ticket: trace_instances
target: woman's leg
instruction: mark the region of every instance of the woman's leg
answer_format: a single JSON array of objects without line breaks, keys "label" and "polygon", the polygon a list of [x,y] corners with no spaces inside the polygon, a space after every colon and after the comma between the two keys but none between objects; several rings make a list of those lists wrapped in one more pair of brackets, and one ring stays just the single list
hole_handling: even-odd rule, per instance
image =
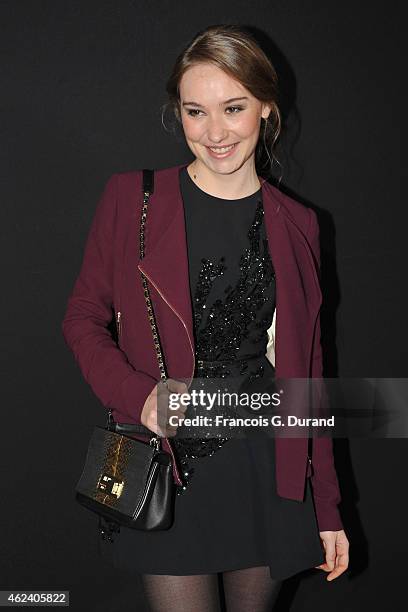
[{"label": "woman's leg", "polygon": [[223,572],[223,580],[225,599],[227,608],[227,612],[271,612],[283,581],[276,580],[271,578],[269,567],[253,567],[240,570]]},{"label": "woman's leg", "polygon": [[142,581],[147,602],[151,612],[219,612],[220,606],[218,580],[218,574],[181,576],[142,574]]}]

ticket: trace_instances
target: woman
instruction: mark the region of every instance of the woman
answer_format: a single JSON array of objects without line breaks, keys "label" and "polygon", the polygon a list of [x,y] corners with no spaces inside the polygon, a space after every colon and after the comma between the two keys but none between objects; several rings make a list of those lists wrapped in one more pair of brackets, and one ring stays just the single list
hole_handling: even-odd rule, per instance
[{"label": "woman", "polygon": [[[143,424],[149,431],[172,438],[171,449],[176,457],[175,478],[179,485],[173,526],[167,531],[147,532],[121,528],[112,545],[101,540],[102,553],[108,548],[117,567],[142,575],[147,600],[152,610],[219,610],[218,578],[221,574],[228,611],[269,611],[285,578],[313,566],[328,572],[328,581],[338,577],[348,567],[348,543],[337,507],[340,497],[330,437],[315,437],[309,454],[307,438],[269,435],[259,427],[248,427],[241,436],[224,429],[197,437],[182,434],[187,409],[180,405],[171,424],[167,403],[158,402],[160,376],[144,302],[140,271],[147,277],[169,376],[169,391],[179,394],[201,388],[271,393],[275,378],[321,378],[319,254],[317,215],[258,176],[256,166],[264,149],[270,158],[280,130],[276,70],[250,35],[238,26],[212,26],[199,33],[178,58],[167,86],[169,100],[195,158],[192,162],[157,171],[148,210],[145,258],[138,260],[138,241],[141,206],[141,171],[114,174],[108,181],[89,234],[81,270],[69,300],[63,324],[63,334],[90,386],[117,421]],[[118,346],[107,329],[114,309],[116,314]]]}]

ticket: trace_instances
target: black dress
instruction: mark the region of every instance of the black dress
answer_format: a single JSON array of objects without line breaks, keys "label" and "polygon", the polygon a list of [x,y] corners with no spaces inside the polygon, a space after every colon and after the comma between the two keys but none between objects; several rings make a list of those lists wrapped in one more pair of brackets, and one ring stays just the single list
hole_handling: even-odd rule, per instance
[{"label": "black dress", "polygon": [[[169,531],[145,532],[122,527],[112,543],[99,539],[99,550],[103,556],[108,555],[116,568],[138,573],[184,575],[213,573],[257,566],[269,566],[271,578],[283,579],[324,562],[309,478],[303,503],[283,498],[276,494],[273,428],[252,427],[236,428],[221,421],[223,425],[199,428],[180,426],[172,444],[186,485],[176,494],[175,521]],[[196,373],[189,391],[253,393],[273,393],[274,368],[265,355],[275,302],[275,278],[264,225],[261,189],[249,196],[236,200],[221,199],[207,194],[196,185],[184,166],[180,173],[180,185],[184,204],[196,351]],[[259,416],[251,408],[217,402],[209,409],[202,406],[188,407],[186,416],[215,415],[230,418]]]}]

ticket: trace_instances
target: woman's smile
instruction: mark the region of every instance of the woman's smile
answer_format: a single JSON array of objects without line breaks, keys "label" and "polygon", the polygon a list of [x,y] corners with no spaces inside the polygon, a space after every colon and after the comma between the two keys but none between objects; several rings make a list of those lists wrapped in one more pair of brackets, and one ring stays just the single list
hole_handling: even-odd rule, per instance
[{"label": "woman's smile", "polygon": [[219,159],[228,157],[233,154],[237,147],[238,143],[233,143],[233,144],[226,146],[214,146],[212,147],[208,146],[206,147],[211,157]]}]

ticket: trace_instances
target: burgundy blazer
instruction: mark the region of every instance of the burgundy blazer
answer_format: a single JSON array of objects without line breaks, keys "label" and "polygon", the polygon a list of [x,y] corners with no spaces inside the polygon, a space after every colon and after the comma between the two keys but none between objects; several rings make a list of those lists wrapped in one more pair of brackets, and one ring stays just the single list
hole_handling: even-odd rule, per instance
[{"label": "burgundy blazer", "polygon": [[[169,377],[191,381],[194,370],[194,342],[184,210],[179,183],[179,172],[187,163],[156,171],[154,192],[150,198],[146,228],[146,253],[142,262],[139,255],[139,232],[142,201],[141,186],[142,170],[113,174],[108,180],[97,207],[86,243],[81,269],[69,298],[62,326],[65,341],[72,351],[85,379],[104,406],[112,409],[114,419],[120,422],[139,423],[144,402],[160,378],[160,374],[148,319],[140,272],[144,272],[148,280]],[[268,344],[268,359],[272,351],[276,378],[322,378],[322,355],[320,339],[320,310],[321,306],[319,232],[316,213],[261,179],[267,238],[276,277],[276,301],[273,336]],[[304,498],[306,479],[310,475],[319,531],[343,529],[338,506],[341,499],[330,437],[314,437],[309,459],[307,437],[275,437],[277,495],[301,502]],[[115,313],[120,339],[117,345],[107,327]],[[173,477],[181,483],[176,465]]]}]

